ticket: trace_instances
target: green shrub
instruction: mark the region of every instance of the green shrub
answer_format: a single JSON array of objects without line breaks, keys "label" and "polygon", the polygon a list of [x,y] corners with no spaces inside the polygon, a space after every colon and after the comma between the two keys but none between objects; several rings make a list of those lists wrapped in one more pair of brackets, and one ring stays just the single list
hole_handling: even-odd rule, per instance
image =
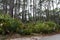
[{"label": "green shrub", "polygon": [[31,29],[22,29],[21,31],[20,29],[18,33],[22,35],[29,35],[33,32],[32,31]]},{"label": "green shrub", "polygon": [[49,33],[56,32],[57,29],[58,31],[58,25],[56,23],[49,21],[47,22],[41,22],[33,23],[29,23],[25,24],[23,28],[18,32],[21,34],[25,34],[25,35],[33,33],[47,33],[45,34]]},{"label": "green shrub", "polygon": [[34,23],[35,22],[31,22],[24,24],[19,20],[15,18],[14,19],[7,14],[6,15],[2,14],[0,16],[0,34],[4,34],[17,33],[24,35],[29,35],[33,33],[50,33],[55,32],[60,30],[60,25],[57,24],[51,21],[45,22],[40,21],[42,22],[40,22],[38,21]]},{"label": "green shrub", "polygon": [[48,33],[55,32],[58,27],[56,23],[52,22],[48,21],[50,22],[46,22],[40,23],[38,22],[34,27],[33,25],[33,29],[32,27],[34,33]]},{"label": "green shrub", "polygon": [[32,32],[31,25],[32,27],[31,23],[28,23],[26,24],[19,29],[18,32],[19,34],[24,35],[30,35]]},{"label": "green shrub", "polygon": [[5,34],[10,33],[8,34],[12,33],[17,32],[17,29],[20,28],[21,24],[22,26],[22,22],[21,21],[17,19],[13,19],[13,18],[6,14],[6,15],[1,14],[0,17],[1,15],[0,20],[0,32],[1,34]]},{"label": "green shrub", "polygon": [[59,32],[60,30],[60,25],[58,24],[57,23],[56,32]]}]

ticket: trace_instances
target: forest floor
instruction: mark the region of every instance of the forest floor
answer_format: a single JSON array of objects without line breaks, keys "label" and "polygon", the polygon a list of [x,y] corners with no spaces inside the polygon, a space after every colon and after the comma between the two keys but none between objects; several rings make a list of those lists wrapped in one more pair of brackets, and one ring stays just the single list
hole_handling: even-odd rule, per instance
[{"label": "forest floor", "polygon": [[12,35],[0,36],[0,40],[60,40],[60,33],[54,33],[50,34],[45,34],[41,35],[41,34],[30,35],[24,36],[26,35],[22,36],[18,34],[14,34],[11,36]]},{"label": "forest floor", "polygon": [[38,36],[26,37],[19,38],[13,39],[9,39],[12,40],[60,40],[60,34],[55,34],[57,35],[47,36],[42,37],[44,36]]}]

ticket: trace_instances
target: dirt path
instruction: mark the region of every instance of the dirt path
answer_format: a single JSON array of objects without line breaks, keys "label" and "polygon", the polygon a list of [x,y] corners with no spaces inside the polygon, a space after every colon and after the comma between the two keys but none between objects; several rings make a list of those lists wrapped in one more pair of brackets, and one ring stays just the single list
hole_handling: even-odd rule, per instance
[{"label": "dirt path", "polygon": [[30,37],[24,37],[13,39],[9,39],[12,40],[60,40],[60,34],[55,34],[57,35],[47,36],[43,36],[45,37],[39,36],[35,36],[33,37],[34,36]]}]

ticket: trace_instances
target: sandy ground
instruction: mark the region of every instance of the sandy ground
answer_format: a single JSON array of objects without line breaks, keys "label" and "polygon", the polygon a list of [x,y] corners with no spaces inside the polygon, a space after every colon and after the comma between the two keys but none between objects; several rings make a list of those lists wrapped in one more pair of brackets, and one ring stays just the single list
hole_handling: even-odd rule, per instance
[{"label": "sandy ground", "polygon": [[[45,36],[37,36],[27,37],[23,37],[11,39],[10,40],[60,40],[60,34],[55,34],[57,35]],[[6,39],[8,40],[10,39]]]},{"label": "sandy ground", "polygon": [[[33,36],[21,37],[17,38],[19,37],[14,38],[10,38],[10,39],[9,38],[5,40],[8,40],[60,40],[60,34],[54,34],[56,35],[46,36]],[[2,39],[0,39],[0,40],[4,40],[6,39],[4,38]],[[1,37],[0,36],[0,38],[1,38]]]}]

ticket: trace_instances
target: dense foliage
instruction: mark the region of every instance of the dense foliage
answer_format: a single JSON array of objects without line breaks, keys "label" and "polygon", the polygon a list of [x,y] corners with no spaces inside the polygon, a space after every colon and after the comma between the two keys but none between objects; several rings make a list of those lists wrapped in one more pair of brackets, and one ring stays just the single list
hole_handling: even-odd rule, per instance
[{"label": "dense foliage", "polygon": [[21,21],[15,18],[10,17],[8,14],[4,15],[5,14],[0,14],[0,34],[9,34],[16,33],[24,35],[29,35],[33,33],[45,33],[46,34],[54,32],[58,32],[60,30],[60,26],[54,22],[50,21],[44,22],[40,21],[42,22],[38,21],[39,22],[31,22],[23,24]]},{"label": "dense foliage", "polygon": [[0,14],[0,34],[7,34],[8,32],[8,34],[16,32],[17,28],[21,26],[22,24],[19,20],[15,19],[14,19],[7,14],[6,15]]}]

